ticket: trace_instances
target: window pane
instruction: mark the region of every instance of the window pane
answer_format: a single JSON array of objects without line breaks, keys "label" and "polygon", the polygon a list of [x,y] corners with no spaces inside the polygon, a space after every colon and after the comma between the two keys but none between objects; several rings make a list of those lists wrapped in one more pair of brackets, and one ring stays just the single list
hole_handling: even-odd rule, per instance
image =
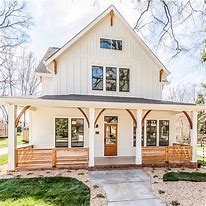
[{"label": "window pane", "polygon": [[66,118],[55,118],[55,146],[58,147],[68,147],[68,119]]},{"label": "window pane", "polygon": [[103,90],[103,67],[101,66],[92,66],[92,89],[95,90]]},{"label": "window pane", "polygon": [[109,91],[116,91],[116,85],[117,71],[115,67],[106,67],[106,90]]},{"label": "window pane", "polygon": [[169,120],[160,120],[159,123],[159,146],[169,146]]},{"label": "window pane", "polygon": [[123,68],[119,68],[119,91],[129,92],[129,69]]},{"label": "window pane", "polygon": [[83,147],[84,145],[84,119],[80,118],[72,118],[71,121],[71,146],[74,147]]},{"label": "window pane", "polygon": [[118,117],[116,116],[105,116],[104,119],[105,122],[108,123],[118,123]]},{"label": "window pane", "polygon": [[112,49],[117,50],[122,50],[122,41],[120,40],[112,40]]},{"label": "window pane", "polygon": [[108,39],[100,38],[100,48],[111,49],[111,39]]},{"label": "window pane", "polygon": [[157,120],[147,120],[147,126],[146,130],[147,138],[147,146],[156,146],[157,132]]}]

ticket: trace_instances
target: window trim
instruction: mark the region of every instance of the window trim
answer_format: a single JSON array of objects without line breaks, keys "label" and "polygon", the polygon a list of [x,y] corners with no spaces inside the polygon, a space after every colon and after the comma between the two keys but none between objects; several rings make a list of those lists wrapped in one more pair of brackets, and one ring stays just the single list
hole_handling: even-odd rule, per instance
[{"label": "window trim", "polygon": [[[68,148],[70,146],[69,137],[69,130],[70,118],[68,117],[56,116],[58,117],[54,117],[54,147],[56,148]],[[68,121],[68,132],[67,143],[67,147],[66,146],[64,147],[57,147],[56,142],[56,119],[67,119]]]},{"label": "window trim", "polygon": [[[111,67],[106,66],[105,69],[105,79],[106,83],[105,87],[106,91],[116,92],[117,90],[117,85],[118,83],[117,80],[118,82],[117,78],[118,72],[118,68],[117,67],[113,67],[109,66]],[[107,75],[107,69],[110,68],[111,68],[116,70],[116,74],[115,85],[115,90],[107,90],[107,80],[108,82]],[[111,80],[110,78],[109,81]]]},{"label": "window trim", "polygon": [[123,93],[130,92],[130,75],[131,77],[130,72],[130,68],[123,67],[119,67],[118,70],[118,77],[119,75],[118,83],[120,86],[120,71],[119,73],[120,69],[127,69],[129,72],[129,78],[128,82],[129,82],[128,86],[128,90],[126,91],[127,90],[122,91],[124,90],[120,90],[120,87],[118,87],[118,91],[121,92],[125,92]]},{"label": "window trim", "polygon": [[[156,146],[154,147],[159,146],[158,142],[159,144],[159,137],[158,133],[159,129],[159,120],[156,118],[150,118],[152,119],[147,119],[145,120],[146,128],[145,127],[146,134],[146,138],[145,136],[146,142],[146,147],[147,147]],[[156,121],[156,138],[155,145],[147,145],[147,121]]]},{"label": "window trim", "polygon": [[[114,92],[118,94],[127,93],[132,93],[131,87],[132,77],[132,65],[121,66],[117,66],[110,64],[112,65],[104,64],[105,65],[99,64],[92,64],[91,62],[90,66],[90,70],[88,77],[89,78],[88,81],[90,82],[90,86],[89,86],[91,93],[92,91],[107,92],[108,94],[110,93],[114,93]],[[92,70],[93,66],[96,66],[103,67],[103,89],[93,89],[92,81],[93,77]],[[116,78],[116,91],[106,90],[106,67],[112,67],[116,68],[117,73]],[[129,71],[129,91],[120,91],[119,88],[119,71],[120,67],[122,69],[128,69]]]},{"label": "window trim", "polygon": [[[104,84],[105,86],[104,79],[104,72],[105,74],[104,70],[104,66],[100,65],[92,65],[92,69],[91,74],[92,78],[91,83],[92,90],[97,91],[104,91]],[[93,86],[93,67],[102,67],[103,76],[102,79],[102,86],[103,84],[102,89],[94,89]]]},{"label": "window trim", "polygon": [[86,121],[85,117],[81,116],[66,116],[56,115],[54,116],[53,117],[53,132],[54,136],[53,136],[54,138],[53,139],[54,143],[53,141],[54,148],[56,148],[56,142],[55,144],[56,139],[55,134],[56,136],[55,120],[57,118],[67,118],[68,120],[68,147],[63,147],[66,148],[72,148],[71,145],[71,119],[74,118],[79,119],[77,118],[82,119],[84,119],[84,147],[81,148],[85,148],[87,145],[87,141],[85,141],[85,136],[87,129],[86,130],[87,124],[86,126]]},{"label": "window trim", "polygon": [[[110,38],[106,37],[100,37],[99,40],[99,48],[102,49],[110,50],[115,51],[123,51],[123,39]],[[102,48],[101,45],[101,39],[106,39],[111,41],[111,48]],[[119,41],[121,41],[122,42],[121,49],[113,49],[112,46],[112,40]]]},{"label": "window trim", "polygon": [[[70,135],[70,148],[84,148],[85,146],[85,118],[81,117],[71,117],[70,120],[70,130],[71,128]],[[79,147],[81,146],[72,146],[72,119],[83,119],[83,146]]]},{"label": "window trim", "polygon": [[[160,118],[162,119],[158,119],[159,128],[158,129],[158,134],[159,132],[158,136],[159,134],[158,142],[158,146],[162,147],[163,146],[169,146],[170,140],[170,120],[168,119],[164,119]],[[160,145],[160,121],[168,121],[169,123],[168,128],[169,126],[168,140],[168,145]]]}]

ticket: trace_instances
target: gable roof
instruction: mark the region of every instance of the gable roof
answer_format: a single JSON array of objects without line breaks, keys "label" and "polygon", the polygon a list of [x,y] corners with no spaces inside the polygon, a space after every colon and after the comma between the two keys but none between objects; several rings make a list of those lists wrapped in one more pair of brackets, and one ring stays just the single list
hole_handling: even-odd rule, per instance
[{"label": "gable roof", "polygon": [[53,60],[59,56],[72,45],[79,39],[87,32],[89,31],[102,19],[112,10],[115,12],[115,16],[116,14],[119,18],[126,26],[131,33],[142,46],[150,55],[153,59],[160,67],[161,70],[162,68],[167,75],[170,73],[164,65],[159,59],[145,43],[138,35],[134,30],[128,23],[124,18],[114,6],[115,5],[111,5],[103,12],[89,24],[76,35],[64,45],[57,51],[46,60],[45,63],[47,65],[53,61]]},{"label": "gable roof", "polygon": [[40,62],[35,70],[36,73],[50,73],[46,68],[46,66],[44,62],[56,52],[60,49],[56,47],[49,47],[43,58],[42,58]]}]

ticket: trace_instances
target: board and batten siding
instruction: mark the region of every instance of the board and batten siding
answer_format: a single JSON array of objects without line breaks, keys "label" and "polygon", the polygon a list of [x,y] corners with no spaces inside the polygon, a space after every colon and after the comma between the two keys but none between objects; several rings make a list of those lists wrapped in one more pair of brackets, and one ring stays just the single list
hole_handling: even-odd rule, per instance
[{"label": "board and batten siding", "polygon": [[[161,83],[159,81],[159,73],[160,69],[158,64],[153,59],[150,55],[141,45],[124,23],[119,19],[114,17],[113,26],[110,26],[110,17],[108,14],[90,30],[79,39],[75,43],[56,59],[57,63],[57,74],[54,74],[52,80],[46,80],[46,76],[43,80],[43,94],[79,94],[112,95],[122,96],[139,97],[158,99],[161,99],[162,89]],[[125,92],[97,91],[93,91],[91,82],[92,80],[92,65],[109,66],[128,68],[130,69],[130,92]],[[100,48],[100,38],[105,38],[121,40],[123,44],[122,51],[116,50],[104,49]]]}]

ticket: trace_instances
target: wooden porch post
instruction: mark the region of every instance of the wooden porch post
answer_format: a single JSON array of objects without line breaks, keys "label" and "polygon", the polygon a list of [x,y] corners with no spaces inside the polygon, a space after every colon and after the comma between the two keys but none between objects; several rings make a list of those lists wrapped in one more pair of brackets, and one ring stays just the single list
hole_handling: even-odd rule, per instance
[{"label": "wooden porch post", "polygon": [[138,109],[136,112],[137,121],[136,136],[136,153],[135,164],[140,165],[142,164],[142,146],[141,142],[143,141],[141,141],[142,137],[141,139],[142,129],[142,109]]},{"label": "wooden porch post", "polygon": [[16,137],[17,129],[15,126],[16,114],[17,110],[17,106],[15,105],[8,105],[8,166],[7,166],[9,171],[15,170],[16,164],[16,149],[17,141]]},{"label": "wooden porch post", "polygon": [[197,113],[198,112],[194,111],[192,113],[192,118],[193,128],[191,130],[191,138],[192,154],[192,162],[197,162]]},{"label": "wooden porch post", "polygon": [[93,167],[94,165],[94,132],[95,134],[94,129],[95,113],[95,109],[93,108],[89,108],[89,124],[90,122],[89,126],[90,124],[89,131],[89,167]]}]

